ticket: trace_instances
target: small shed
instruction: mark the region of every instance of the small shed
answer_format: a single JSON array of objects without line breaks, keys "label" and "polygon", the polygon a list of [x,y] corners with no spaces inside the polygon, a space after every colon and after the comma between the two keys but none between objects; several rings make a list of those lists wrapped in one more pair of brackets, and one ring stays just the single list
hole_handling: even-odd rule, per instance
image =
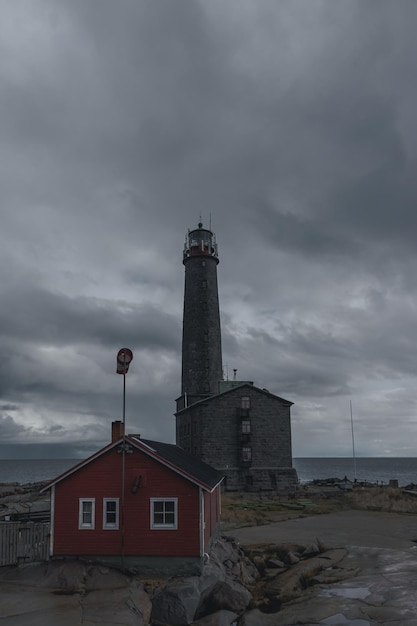
[{"label": "small shed", "polygon": [[71,557],[134,570],[147,575],[198,574],[211,543],[218,534],[221,509],[221,490],[222,474],[176,445],[141,439],[139,435],[124,435],[123,422],[113,422],[111,443],[48,483],[42,491],[51,490],[51,529],[50,550],[51,558]]}]

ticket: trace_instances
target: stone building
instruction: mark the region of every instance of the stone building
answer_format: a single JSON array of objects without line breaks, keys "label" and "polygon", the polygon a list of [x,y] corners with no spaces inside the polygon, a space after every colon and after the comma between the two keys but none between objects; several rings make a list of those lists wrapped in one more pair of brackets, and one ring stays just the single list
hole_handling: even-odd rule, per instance
[{"label": "stone building", "polygon": [[290,408],[293,403],[256,386],[251,381],[223,380],[219,304],[217,278],[218,252],[214,233],[199,223],[197,229],[188,232],[184,249],[185,282],[182,353],[182,376],[181,395],[177,400],[176,423],[176,444],[225,474],[224,488],[229,490],[272,491],[295,486],[298,482],[296,471],[292,466]]}]

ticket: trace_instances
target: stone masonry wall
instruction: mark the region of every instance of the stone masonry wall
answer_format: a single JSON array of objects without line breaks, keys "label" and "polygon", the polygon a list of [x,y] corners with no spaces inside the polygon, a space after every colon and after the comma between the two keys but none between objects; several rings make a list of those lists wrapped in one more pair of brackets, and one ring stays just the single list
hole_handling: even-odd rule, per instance
[{"label": "stone masonry wall", "polygon": [[[226,477],[225,489],[256,491],[265,490],[274,491],[296,485],[298,481],[296,473],[292,466],[292,455],[290,413],[290,404],[249,384],[211,398],[206,402],[202,402],[177,415],[177,443],[192,454],[225,473]],[[249,422],[250,433],[242,433],[242,420]],[[249,398],[250,409],[242,409],[242,397]]]},{"label": "stone masonry wall", "polygon": [[217,259],[210,257],[196,256],[186,259],[185,264],[185,279],[183,325],[182,360],[182,395],[193,396],[217,393],[218,382],[222,377],[222,359],[220,322],[217,279]]}]

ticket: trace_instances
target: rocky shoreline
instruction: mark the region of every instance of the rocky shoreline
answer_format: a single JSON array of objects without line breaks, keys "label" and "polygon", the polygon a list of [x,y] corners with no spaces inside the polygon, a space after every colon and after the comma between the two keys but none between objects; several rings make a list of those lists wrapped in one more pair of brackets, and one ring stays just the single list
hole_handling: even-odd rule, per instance
[{"label": "rocky shoreline", "polygon": [[[26,601],[21,615],[33,615],[32,624],[36,624],[36,616],[43,596],[45,612],[51,611],[61,625],[63,616],[72,615],[73,623],[94,624],[109,623],[109,617],[113,614],[113,624],[144,626],[183,626],[192,624],[196,626],[244,625],[255,611],[267,615],[276,614],[284,604],[298,597],[312,584],[336,582],[356,573],[339,565],[348,552],[344,549],[326,551],[318,543],[309,546],[293,545],[259,545],[242,548],[230,538],[222,537],[214,544],[201,576],[171,579],[167,581],[142,580],[134,573],[129,574],[101,566],[70,560],[1,568],[0,573],[3,617],[16,620],[18,613],[14,602],[10,600],[10,588],[37,592],[35,606]],[[5,601],[4,595],[9,588],[9,599]],[[44,612],[42,625],[47,617]]]},{"label": "rocky shoreline", "polygon": [[24,521],[29,518],[32,521],[49,521],[50,517],[50,495],[38,493],[47,482],[21,484],[17,483],[6,483],[0,484],[0,521],[20,520]]},{"label": "rocky shoreline", "polygon": [[[346,577],[346,570],[337,571],[337,565],[346,554],[346,550],[326,551],[319,542],[309,545],[293,544],[279,545],[273,544],[241,546],[229,537],[223,536],[214,543],[200,576],[162,580],[143,580],[134,572],[122,572],[90,563],[75,560],[53,561],[0,568],[0,579],[2,583],[2,613],[19,625],[18,615],[33,615],[32,623],[36,624],[39,601],[43,597],[44,607],[62,624],[62,613],[73,616],[73,623],[100,624],[108,622],[110,614],[114,616],[113,624],[168,626],[179,626],[193,624],[201,626],[240,624],[255,610],[263,614],[276,613],[286,603],[303,593],[307,586],[318,580],[324,569],[332,570],[334,581]],[[24,521],[26,517],[37,520],[49,519],[49,498],[38,494],[43,484],[15,484],[0,485],[0,519]],[[21,614],[6,592],[12,587],[32,596],[36,590],[36,605],[26,602]]]},{"label": "rocky shoreline", "polygon": [[[306,506],[304,511],[294,510],[291,516],[279,514],[275,523],[267,520],[261,525],[230,530],[215,542],[207,559],[201,576],[163,580],[142,579],[138,572],[126,572],[76,560],[51,561],[0,568],[0,595],[1,617],[9,626],[92,625],[104,624],[146,626],[282,626],[304,624],[371,626],[378,624],[414,626],[417,611],[409,613],[412,600],[405,601],[408,586],[416,584],[417,558],[414,545],[417,541],[417,526],[409,510],[406,515],[348,510],[344,507],[335,513],[318,512],[317,508]],[[40,485],[14,485],[0,485],[0,516],[25,515],[25,510],[38,513],[44,509],[45,499],[37,497]],[[346,589],[369,590],[369,601],[360,597],[342,601],[331,596]],[[333,499],[333,485],[315,485],[308,493],[312,498],[317,488],[324,500]],[[402,495],[398,488],[389,494],[396,503]],[[303,491],[297,498],[304,503],[310,502]],[[394,570],[396,578],[391,586],[386,583]],[[404,568],[403,588],[398,582]],[[378,621],[371,618],[374,614],[379,616]]]}]

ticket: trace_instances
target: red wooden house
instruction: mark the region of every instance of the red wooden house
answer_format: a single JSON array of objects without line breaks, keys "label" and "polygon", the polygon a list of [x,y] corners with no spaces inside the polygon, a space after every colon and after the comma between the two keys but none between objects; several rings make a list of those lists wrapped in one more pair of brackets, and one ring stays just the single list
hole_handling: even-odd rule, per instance
[{"label": "red wooden house", "polygon": [[123,422],[113,422],[111,443],[53,480],[43,490],[51,490],[51,558],[70,557],[104,563],[125,568],[135,568],[145,575],[200,573],[204,557],[218,531],[220,515],[220,488],[222,477],[216,470],[174,445],[142,439],[137,435],[123,435]]}]

